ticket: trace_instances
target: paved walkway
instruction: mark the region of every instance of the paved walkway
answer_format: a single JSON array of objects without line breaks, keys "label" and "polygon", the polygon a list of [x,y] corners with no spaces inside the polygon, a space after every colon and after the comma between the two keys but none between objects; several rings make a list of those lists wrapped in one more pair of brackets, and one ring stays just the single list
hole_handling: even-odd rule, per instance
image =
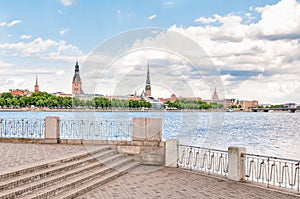
[{"label": "paved walkway", "polygon": [[118,178],[78,198],[79,199],[109,199],[113,198],[120,199],[133,199],[137,198],[150,199],[191,199],[189,198],[201,199],[257,199],[261,198],[266,199],[286,199],[299,198],[294,196],[288,195],[281,193],[275,192],[269,189],[264,189],[252,186],[248,184],[232,182],[225,179],[213,177],[206,174],[200,174],[196,172],[175,168],[165,168],[155,169],[154,167],[140,166],[132,172]]},{"label": "paved walkway", "polygon": [[80,151],[86,151],[85,147],[81,145],[59,145],[37,144],[33,144],[11,143],[0,143],[0,174],[6,172],[20,168],[28,167],[39,162],[49,160],[56,159],[62,156],[74,154],[78,153]]},{"label": "paved walkway", "polygon": [[[182,169],[145,166],[140,166],[131,172],[112,181],[78,198],[79,199],[96,198],[94,199],[117,198],[122,199],[149,198],[153,199],[176,198],[211,198],[215,199],[254,198],[290,199],[296,197],[272,191],[271,189],[264,189],[251,186],[247,184],[231,182],[225,179],[212,177],[206,174],[202,174]],[[0,173],[7,172],[13,169],[14,170],[19,167],[29,166],[40,161],[55,159],[65,155],[75,154],[77,152],[86,150],[86,146],[78,145],[57,145],[35,144],[26,144],[0,143]]]}]

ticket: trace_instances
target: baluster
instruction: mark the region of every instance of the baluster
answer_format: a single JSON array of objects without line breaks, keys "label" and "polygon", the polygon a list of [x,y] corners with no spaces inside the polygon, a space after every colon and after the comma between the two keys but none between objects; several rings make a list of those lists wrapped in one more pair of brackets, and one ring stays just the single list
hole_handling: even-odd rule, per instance
[{"label": "baluster", "polygon": [[290,175],[289,173],[290,179],[289,184],[291,187],[292,190],[294,185],[293,182],[293,176],[294,178],[293,172],[294,164],[293,163],[289,163],[291,164],[291,169],[289,169],[289,171]]},{"label": "baluster", "polygon": [[296,178],[297,180],[297,191],[299,195],[300,187],[300,167],[299,169],[300,162],[297,162],[296,166],[295,177],[294,179],[296,184]]},{"label": "baluster", "polygon": [[186,166],[189,166],[190,164],[190,158],[192,154],[192,148],[190,148],[188,154],[186,162]]},{"label": "baluster", "polygon": [[195,158],[194,165],[193,163],[194,168],[197,168],[198,157],[199,155],[199,150],[197,150],[196,154],[195,152],[195,156],[194,160]]},{"label": "baluster", "polygon": [[259,165],[259,174],[258,179],[261,179],[263,184],[264,182],[264,168],[265,162],[263,159],[262,161]]}]

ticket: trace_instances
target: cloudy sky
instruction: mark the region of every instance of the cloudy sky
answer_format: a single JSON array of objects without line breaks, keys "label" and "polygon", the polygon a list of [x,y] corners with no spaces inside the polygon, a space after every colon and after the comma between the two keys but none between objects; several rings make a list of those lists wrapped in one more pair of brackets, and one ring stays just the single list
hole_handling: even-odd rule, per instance
[{"label": "cloudy sky", "polygon": [[[79,61],[85,91],[90,93],[117,94],[139,93],[144,87],[147,63],[149,61],[153,87],[153,96],[158,97],[166,97],[172,93],[182,96],[196,96],[209,99],[216,85],[221,97],[249,100],[255,99],[263,103],[276,103],[293,102],[300,103],[300,2],[295,0],[253,0],[249,1],[201,0],[186,1],[182,0],[123,1],[47,0],[36,1],[0,0],[0,93],[14,88],[34,90],[35,74],[39,74],[40,89],[49,92],[63,91],[71,94],[71,84],[75,61]],[[156,27],[161,29],[142,29],[149,27]]]}]

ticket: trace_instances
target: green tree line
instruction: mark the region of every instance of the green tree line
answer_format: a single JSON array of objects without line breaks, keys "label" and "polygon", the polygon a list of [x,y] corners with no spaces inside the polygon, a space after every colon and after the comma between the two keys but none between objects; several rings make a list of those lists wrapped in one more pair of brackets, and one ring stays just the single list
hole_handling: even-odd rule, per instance
[{"label": "green tree line", "polygon": [[96,97],[90,100],[84,100],[77,97],[72,98],[70,97],[63,97],[57,96],[43,92],[35,92],[28,96],[13,96],[10,92],[6,92],[1,94],[0,101],[0,106],[10,108],[21,107],[19,108],[25,107],[29,107],[33,106],[37,107],[60,108],[87,108],[108,109],[113,107],[116,108],[127,108],[138,109],[143,107],[146,108],[151,108],[151,103],[143,100],[124,100],[114,99],[110,100],[106,98],[102,97]]},{"label": "green tree line", "polygon": [[278,105],[280,104],[276,105],[263,106],[259,105],[261,106],[257,106],[257,108],[284,108],[284,105]]},{"label": "green tree line", "polygon": [[183,99],[179,100],[178,99],[173,102],[169,101],[169,99],[166,103],[165,101],[164,108],[168,108],[185,109],[216,109],[225,107],[223,105],[223,104],[212,103],[208,104],[208,103],[204,101],[196,100]]}]

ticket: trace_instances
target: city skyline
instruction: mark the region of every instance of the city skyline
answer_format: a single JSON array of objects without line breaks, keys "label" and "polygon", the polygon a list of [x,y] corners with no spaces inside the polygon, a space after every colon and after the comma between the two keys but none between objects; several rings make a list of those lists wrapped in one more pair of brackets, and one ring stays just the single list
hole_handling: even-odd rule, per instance
[{"label": "city skyline", "polygon": [[[67,93],[72,93],[71,85],[74,63],[77,57],[81,66],[86,67],[85,63],[91,53],[98,45],[122,32],[137,28],[156,26],[185,35],[201,46],[219,72],[223,85],[225,98],[255,99],[262,103],[269,103],[300,102],[300,71],[298,66],[300,62],[300,15],[300,4],[297,0],[236,2],[215,1],[152,1],[139,5],[133,2],[128,2],[117,1],[112,3],[104,2],[87,3],[81,0],[60,0],[55,1],[43,1],[32,3],[9,1],[0,1],[0,52],[1,56],[0,63],[1,72],[0,79],[0,93],[12,89],[22,89],[31,88],[35,81],[35,75],[39,73],[39,80],[40,90],[51,92],[61,91]],[[152,59],[154,69],[151,77],[158,73],[159,67],[167,64],[174,68],[183,63],[167,56],[159,56],[150,51],[143,55],[131,54],[117,61],[115,65],[127,67],[132,66],[131,70],[144,79],[146,74],[142,72],[145,65],[145,60]],[[157,96],[163,97],[162,92],[170,96],[171,91],[178,82],[183,82],[194,78],[192,73],[182,73],[184,77],[180,76],[180,68],[178,74],[173,74],[173,78],[178,77],[178,81],[170,83],[170,88],[166,88],[167,85],[157,84],[152,80],[152,92]],[[201,88],[194,94],[204,99],[209,99],[214,90]],[[186,87],[176,89],[176,96],[184,96]],[[142,85],[138,85],[131,92],[144,85],[144,80]],[[125,71],[119,68],[118,75]],[[199,87],[189,89],[195,91]],[[194,84],[189,81],[186,85]],[[163,91],[155,93],[158,89]]]}]

